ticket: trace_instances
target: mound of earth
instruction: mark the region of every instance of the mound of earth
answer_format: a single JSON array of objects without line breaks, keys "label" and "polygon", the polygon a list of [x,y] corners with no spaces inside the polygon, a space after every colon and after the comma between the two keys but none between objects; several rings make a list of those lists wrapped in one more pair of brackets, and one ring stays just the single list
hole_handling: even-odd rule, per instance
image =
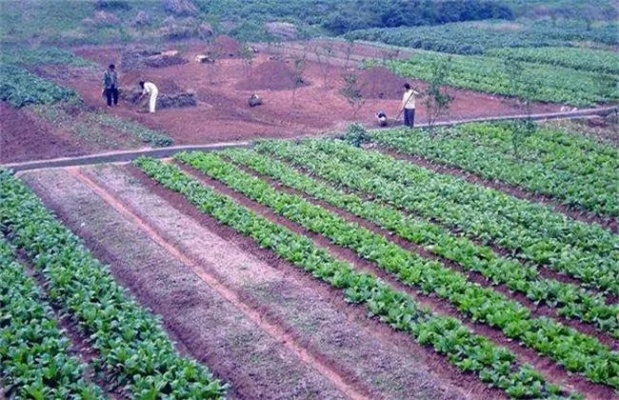
[{"label": "mound of earth", "polygon": [[296,82],[295,72],[292,66],[285,62],[280,60],[269,60],[256,66],[249,77],[237,84],[236,88],[240,90],[291,90],[297,87],[308,85],[303,80]]},{"label": "mound of earth", "polygon": [[223,57],[234,57],[239,55],[241,50],[241,46],[239,42],[235,39],[229,36],[225,35],[219,35],[214,41],[213,45],[221,55]]},{"label": "mound of earth", "polygon": [[369,69],[360,71],[358,75],[358,82],[363,98],[378,99],[401,99],[403,91],[403,85],[407,80],[384,67],[374,67]]}]

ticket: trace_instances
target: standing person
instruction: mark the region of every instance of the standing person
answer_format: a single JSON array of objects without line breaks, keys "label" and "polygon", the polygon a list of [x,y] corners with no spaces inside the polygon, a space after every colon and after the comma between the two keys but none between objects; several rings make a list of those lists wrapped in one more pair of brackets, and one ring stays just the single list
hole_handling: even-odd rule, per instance
[{"label": "standing person", "polygon": [[149,103],[149,112],[154,113],[156,108],[156,104],[158,93],[158,88],[154,84],[150,82],[140,81],[139,84],[143,91],[138,101],[146,94],[150,94]]},{"label": "standing person", "polygon": [[119,92],[118,87],[118,75],[115,69],[115,64],[110,64],[108,68],[105,72],[103,78],[103,94],[105,94],[107,101],[107,106],[111,108],[112,104],[116,106],[118,103]]},{"label": "standing person", "polygon": [[415,111],[415,96],[420,93],[411,88],[410,83],[405,83],[403,86],[405,90],[403,97],[402,103],[399,110],[398,115],[404,111],[404,125],[412,128],[414,127]]}]

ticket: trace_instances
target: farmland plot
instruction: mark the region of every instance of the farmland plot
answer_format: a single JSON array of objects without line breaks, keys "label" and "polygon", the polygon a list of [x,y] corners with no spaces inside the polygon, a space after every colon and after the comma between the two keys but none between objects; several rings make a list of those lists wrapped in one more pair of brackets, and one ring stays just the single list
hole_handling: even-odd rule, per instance
[{"label": "farmland plot", "polygon": [[[214,153],[183,153],[168,161],[141,158],[131,166],[105,166],[25,173],[24,178],[101,259],[110,264],[113,275],[162,318],[165,326],[182,350],[203,361],[230,386],[228,396],[283,398],[313,396],[335,398],[403,398],[411,388],[421,397],[472,398],[612,398],[619,388],[618,236],[598,225],[577,220],[552,208],[419,166],[414,159],[396,159],[384,148],[363,150],[335,140],[307,140],[300,142],[263,141],[250,150],[230,150]],[[590,174],[592,185],[612,180],[613,148],[553,132],[523,144],[521,151],[528,161],[543,164],[547,182],[560,182],[561,173]],[[497,157],[510,149],[505,126],[472,125],[462,128],[461,141],[474,140]],[[404,146],[406,135],[376,135],[382,145]],[[18,233],[18,218],[3,209],[2,224]],[[7,238],[20,248],[27,246],[28,231]],[[559,155],[568,152],[584,166],[581,170],[563,162]],[[482,129],[491,129],[494,135],[477,135]],[[14,179],[4,175],[9,188]]]}]

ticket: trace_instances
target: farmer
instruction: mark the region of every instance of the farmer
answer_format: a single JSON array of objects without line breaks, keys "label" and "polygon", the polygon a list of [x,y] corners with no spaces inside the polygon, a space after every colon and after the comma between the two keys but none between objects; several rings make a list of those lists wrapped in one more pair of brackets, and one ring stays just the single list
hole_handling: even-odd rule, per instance
[{"label": "farmer", "polygon": [[143,91],[138,99],[138,101],[142,99],[146,94],[150,94],[149,103],[149,112],[154,113],[156,108],[156,104],[158,93],[158,88],[154,84],[150,82],[140,81],[139,85]]},{"label": "farmer", "polygon": [[107,100],[107,106],[110,107],[118,104],[119,91],[118,88],[118,75],[115,69],[115,64],[110,64],[108,68],[105,72],[103,78],[103,86],[102,95],[105,95]]},{"label": "farmer", "polygon": [[414,127],[415,109],[415,96],[420,94],[412,88],[408,82],[403,85],[405,91],[403,95],[402,103],[398,112],[398,116],[404,111],[404,125],[412,128]]},{"label": "farmer", "polygon": [[387,116],[385,112],[383,111],[379,111],[376,115],[377,122],[379,126],[383,127],[387,125]]}]

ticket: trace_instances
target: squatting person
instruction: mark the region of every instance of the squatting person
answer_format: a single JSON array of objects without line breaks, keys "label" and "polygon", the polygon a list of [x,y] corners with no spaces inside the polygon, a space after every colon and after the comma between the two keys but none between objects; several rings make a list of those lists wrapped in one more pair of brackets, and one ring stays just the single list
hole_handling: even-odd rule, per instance
[{"label": "squatting person", "polygon": [[158,87],[151,82],[139,81],[139,85],[143,91],[138,100],[142,100],[140,99],[147,94],[151,95],[150,96],[149,101],[149,112],[154,113],[156,109],[156,104],[158,93]]}]

